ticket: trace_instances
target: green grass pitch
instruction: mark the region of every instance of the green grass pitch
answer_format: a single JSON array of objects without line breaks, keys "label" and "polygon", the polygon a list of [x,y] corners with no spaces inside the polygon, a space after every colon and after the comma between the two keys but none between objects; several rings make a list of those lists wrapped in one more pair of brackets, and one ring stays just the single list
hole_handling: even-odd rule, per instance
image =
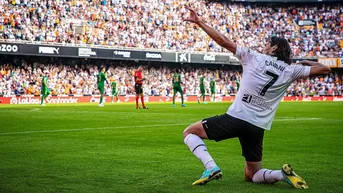
[{"label": "green grass pitch", "polygon": [[203,193],[207,192],[220,193],[300,192],[301,191],[322,193],[327,192],[338,193],[343,191],[343,102],[286,102],[280,104],[271,131],[265,132],[263,167],[270,169],[280,169],[283,163],[290,163],[298,174],[304,177],[309,185],[309,190],[297,190],[282,182],[272,185],[264,185],[245,182],[243,176],[244,161],[238,140],[232,139],[221,142],[206,141],[210,153],[223,171],[223,179],[211,182],[204,186],[194,186],[190,185],[203,173],[203,167],[184,144],[182,132],[188,125],[203,118],[226,112],[230,103],[200,104],[190,103],[186,109],[179,106],[172,108],[170,104],[149,104],[150,110],[136,110],[133,104],[107,104],[102,108],[95,104],[59,105],[48,105],[44,107],[36,105],[9,106],[0,105],[0,192],[14,192],[41,193],[46,192],[147,193]]}]

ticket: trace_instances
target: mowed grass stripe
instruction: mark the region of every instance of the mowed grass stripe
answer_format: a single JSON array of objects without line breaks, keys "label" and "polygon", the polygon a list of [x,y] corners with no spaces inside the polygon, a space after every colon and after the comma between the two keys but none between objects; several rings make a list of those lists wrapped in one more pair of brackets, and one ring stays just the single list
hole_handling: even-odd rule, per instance
[{"label": "mowed grass stripe", "polygon": [[124,129],[131,128],[129,129],[139,128],[143,128],[160,127],[179,126],[186,125],[190,123],[181,123],[179,124],[168,124],[150,125],[142,125],[124,126],[112,127],[88,128],[70,129],[52,130],[46,130],[28,131],[16,132],[0,133],[0,137],[2,135],[14,135],[23,134],[42,133],[47,133],[62,132],[66,132],[85,131],[90,131],[101,130],[120,129]]},{"label": "mowed grass stripe", "polygon": [[[126,129],[131,128],[129,129],[140,128],[160,127],[179,126],[183,126],[191,124],[189,123],[181,123],[179,124],[168,124],[148,125],[138,125],[124,126],[110,127],[90,128],[67,129],[51,130],[44,130],[28,131],[14,132],[0,133],[0,136],[25,134],[40,133],[48,133],[63,132],[67,132],[86,131],[105,130],[116,129]],[[287,117],[287,118],[276,119],[273,121],[280,121],[278,122],[287,121],[307,121],[316,120],[320,120],[323,118],[291,118]]]}]

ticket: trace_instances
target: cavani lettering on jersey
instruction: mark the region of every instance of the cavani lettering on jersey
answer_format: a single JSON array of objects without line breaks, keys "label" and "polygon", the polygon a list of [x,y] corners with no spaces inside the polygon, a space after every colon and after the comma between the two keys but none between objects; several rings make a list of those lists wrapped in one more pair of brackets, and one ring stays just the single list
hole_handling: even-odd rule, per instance
[{"label": "cavani lettering on jersey", "polygon": [[267,66],[271,66],[278,70],[282,72],[285,70],[285,67],[277,64],[278,63],[276,63],[272,61],[265,61],[265,65]]}]

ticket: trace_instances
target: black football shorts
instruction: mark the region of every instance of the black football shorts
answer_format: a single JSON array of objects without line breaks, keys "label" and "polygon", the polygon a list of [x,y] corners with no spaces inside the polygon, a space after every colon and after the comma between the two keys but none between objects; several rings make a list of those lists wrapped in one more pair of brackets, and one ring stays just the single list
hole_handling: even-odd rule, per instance
[{"label": "black football shorts", "polygon": [[258,162],[262,160],[263,139],[264,135],[264,129],[263,129],[252,124],[237,118],[231,116],[227,114],[220,115],[208,118],[202,120],[202,124],[209,139],[212,140],[219,141],[232,138],[238,137],[241,145],[242,151],[242,155],[245,157],[246,161],[253,162]]}]

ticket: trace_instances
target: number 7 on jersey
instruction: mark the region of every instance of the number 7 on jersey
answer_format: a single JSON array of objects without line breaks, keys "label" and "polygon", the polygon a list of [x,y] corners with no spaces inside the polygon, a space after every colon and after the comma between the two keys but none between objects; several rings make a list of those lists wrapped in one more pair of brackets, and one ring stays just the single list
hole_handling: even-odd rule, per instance
[{"label": "number 7 on jersey", "polygon": [[263,74],[265,74],[271,77],[271,78],[263,87],[260,93],[261,96],[264,96],[268,89],[276,82],[279,77],[278,75],[273,73],[274,72],[268,71],[267,71]]}]

